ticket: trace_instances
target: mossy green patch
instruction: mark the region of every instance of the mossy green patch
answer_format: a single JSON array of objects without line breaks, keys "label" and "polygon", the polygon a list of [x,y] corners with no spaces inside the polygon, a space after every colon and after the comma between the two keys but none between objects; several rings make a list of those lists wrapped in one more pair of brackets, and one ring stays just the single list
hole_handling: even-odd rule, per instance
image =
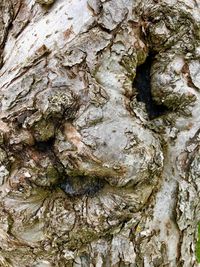
[{"label": "mossy green patch", "polygon": [[138,50],[137,53],[137,65],[140,65],[144,63],[147,57],[147,51],[143,50]]},{"label": "mossy green patch", "polygon": [[196,254],[197,262],[200,263],[200,222],[198,225],[198,239],[196,245]]},{"label": "mossy green patch", "polygon": [[76,230],[71,232],[70,235],[70,240],[68,244],[68,248],[70,248],[72,250],[79,248],[84,244],[86,244],[92,241],[93,240],[98,239],[99,235],[98,234],[95,230],[91,229],[90,228],[83,225],[82,224],[82,228],[80,225],[79,231]]},{"label": "mossy green patch", "polygon": [[33,128],[34,134],[34,136],[36,140],[41,142],[46,141],[53,137],[54,135],[55,130],[55,126],[54,126],[53,122],[47,121],[43,119],[42,119],[34,125],[34,130]]},{"label": "mossy green patch", "polygon": [[59,180],[60,176],[60,175],[57,169],[52,166],[48,166],[47,169],[47,177],[49,180],[49,182],[50,184],[54,184]]}]

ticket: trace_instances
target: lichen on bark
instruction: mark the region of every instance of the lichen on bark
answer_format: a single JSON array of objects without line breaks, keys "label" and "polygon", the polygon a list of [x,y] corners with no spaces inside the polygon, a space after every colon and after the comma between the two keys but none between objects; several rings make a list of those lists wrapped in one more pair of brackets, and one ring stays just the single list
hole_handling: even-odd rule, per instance
[{"label": "lichen on bark", "polygon": [[[199,220],[199,118],[199,88],[198,80],[199,58],[199,21],[200,5],[194,1],[146,1],[116,0],[102,1],[98,0],[66,1],[42,1],[15,0],[0,3],[0,12],[7,14],[7,22],[0,22],[0,47],[3,58],[0,76],[1,81],[0,92],[1,105],[0,128],[0,265],[14,267],[37,266],[68,266],[97,267],[145,266],[197,266],[197,227]],[[24,21],[20,27],[15,26]]]}]

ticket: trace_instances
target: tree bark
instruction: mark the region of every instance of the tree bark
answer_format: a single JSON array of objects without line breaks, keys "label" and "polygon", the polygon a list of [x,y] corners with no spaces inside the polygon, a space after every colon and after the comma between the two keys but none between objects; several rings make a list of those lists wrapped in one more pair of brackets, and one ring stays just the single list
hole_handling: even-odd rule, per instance
[{"label": "tree bark", "polygon": [[8,267],[63,267],[153,267],[198,266],[200,247],[198,240],[198,224],[200,220],[200,121],[199,117],[200,111],[200,4],[195,0],[87,0],[1,0],[0,7],[0,95],[1,103],[0,130],[0,266]]}]

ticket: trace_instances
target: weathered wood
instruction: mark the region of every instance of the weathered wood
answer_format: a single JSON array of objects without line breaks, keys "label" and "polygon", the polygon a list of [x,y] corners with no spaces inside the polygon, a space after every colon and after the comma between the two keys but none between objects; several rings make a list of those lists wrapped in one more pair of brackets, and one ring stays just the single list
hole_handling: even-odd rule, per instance
[{"label": "weathered wood", "polygon": [[200,111],[199,91],[200,24],[200,4],[194,0],[167,0],[163,1],[147,0],[136,1],[126,0],[56,0],[2,0],[0,4],[0,96],[1,102],[0,127],[0,266],[19,267],[31,266],[38,267],[62,266],[71,267],[132,267],[181,266],[185,267],[198,266],[196,254],[200,211],[199,197],[200,187],[199,117]]}]

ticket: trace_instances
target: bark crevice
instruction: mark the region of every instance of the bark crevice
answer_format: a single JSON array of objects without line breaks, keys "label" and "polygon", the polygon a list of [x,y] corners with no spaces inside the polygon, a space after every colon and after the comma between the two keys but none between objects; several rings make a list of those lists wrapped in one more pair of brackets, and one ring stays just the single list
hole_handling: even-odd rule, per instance
[{"label": "bark crevice", "polygon": [[137,92],[137,101],[145,103],[146,111],[150,120],[161,116],[164,115],[169,112],[169,109],[164,105],[158,105],[153,99],[153,97],[151,91],[151,67],[154,60],[155,56],[153,53],[149,53],[144,63],[136,67],[136,75],[133,82],[133,87],[136,88]]}]

